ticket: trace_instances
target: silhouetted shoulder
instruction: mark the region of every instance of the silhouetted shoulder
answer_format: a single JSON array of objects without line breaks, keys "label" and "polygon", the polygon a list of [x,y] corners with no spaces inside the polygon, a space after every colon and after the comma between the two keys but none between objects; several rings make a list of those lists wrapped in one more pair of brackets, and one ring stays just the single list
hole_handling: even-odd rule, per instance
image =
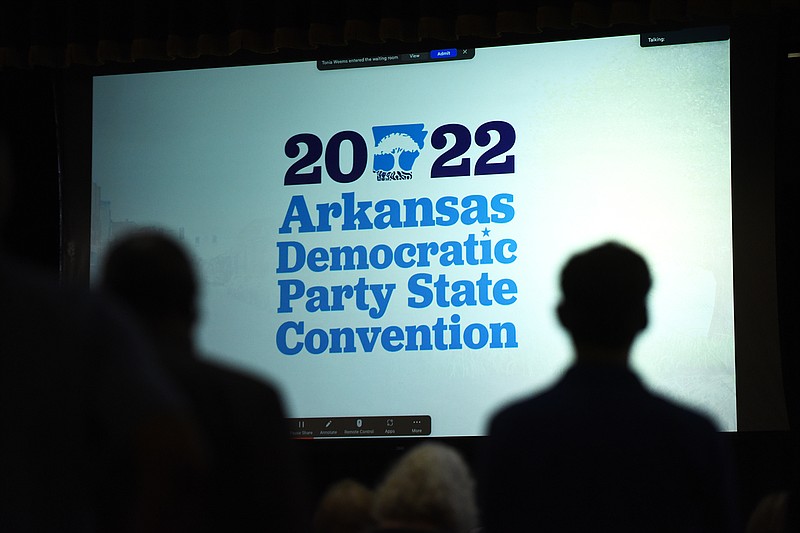
[{"label": "silhouetted shoulder", "polygon": [[[229,416],[247,418],[270,416],[269,421],[283,420],[284,412],[281,399],[277,390],[270,382],[241,370],[213,361],[205,356],[193,356],[192,358],[177,362],[167,362],[166,366],[175,379],[185,387],[186,391],[194,400],[203,402],[203,410],[217,410],[221,413],[227,412]],[[206,405],[205,401],[219,402],[215,405]],[[262,419],[262,424],[266,421]]]},{"label": "silhouetted shoulder", "polygon": [[730,531],[735,518],[732,469],[728,450],[709,418],[648,391],[635,375],[625,367],[598,367],[575,365],[554,385],[546,390],[501,409],[492,419],[480,467],[482,482],[479,486],[487,528],[494,531],[517,531],[525,525],[547,531],[679,531],[696,526],[699,531]]},{"label": "silhouetted shoulder", "polygon": [[541,392],[513,403],[500,410],[493,418],[492,427],[499,429],[508,426],[526,427],[532,421],[550,422],[556,425],[582,423],[591,427],[601,424],[610,427],[627,427],[629,431],[644,430],[650,426],[664,426],[716,433],[716,428],[707,416],[650,391],[633,372],[624,367],[608,367],[584,364],[572,366],[558,382]]},{"label": "silhouetted shoulder", "polygon": [[180,408],[183,401],[165,377],[155,359],[154,351],[144,338],[134,322],[124,311],[98,295],[77,287],[64,287],[50,281],[33,267],[0,257],[0,322],[3,350],[2,365],[16,366],[34,381],[26,385],[46,390],[46,397],[55,400],[63,385],[48,388],[40,385],[52,378],[62,382],[69,376],[83,376],[79,379],[97,380],[96,386],[76,393],[105,398],[104,403],[112,404],[103,409],[117,410],[116,414],[106,413],[102,415],[121,421],[170,406]]},{"label": "silhouetted shoulder", "polygon": [[211,531],[263,531],[266,525],[272,525],[275,531],[297,531],[297,525],[309,519],[303,516],[298,517],[292,511],[304,504],[303,487],[291,478],[301,472],[300,466],[290,447],[283,405],[278,392],[269,382],[241,371],[198,356],[165,362],[168,372],[189,398],[211,451],[212,462],[209,503],[205,510]]},{"label": "silhouetted shoulder", "polygon": [[152,351],[119,309],[84,290],[63,288],[28,266],[0,257],[0,424],[5,438],[0,439],[0,513],[3,530],[69,530],[90,523],[116,520],[110,516],[125,506],[120,502],[131,495],[119,493],[120,478],[135,467],[129,444],[135,441],[151,419],[183,412],[180,398],[158,369]]}]

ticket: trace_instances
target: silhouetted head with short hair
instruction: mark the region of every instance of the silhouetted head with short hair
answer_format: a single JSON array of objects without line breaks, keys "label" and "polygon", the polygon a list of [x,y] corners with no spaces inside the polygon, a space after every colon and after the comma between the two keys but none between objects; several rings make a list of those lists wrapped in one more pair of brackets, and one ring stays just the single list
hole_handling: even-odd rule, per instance
[{"label": "silhouetted head with short hair", "polygon": [[188,333],[197,318],[196,304],[197,292],[197,283],[190,258],[179,243],[164,232],[156,230],[142,230],[130,233],[113,243],[105,258],[100,281],[101,287],[126,305],[148,326],[157,330],[167,324],[184,323]]},{"label": "silhouetted head with short hair", "polygon": [[614,242],[607,242],[574,255],[561,271],[561,284],[562,298],[558,308],[558,315],[561,322],[571,335],[580,359],[588,353],[624,351],[626,355],[636,335],[646,327],[648,321],[646,301],[652,282],[647,264],[642,256],[624,245]]}]

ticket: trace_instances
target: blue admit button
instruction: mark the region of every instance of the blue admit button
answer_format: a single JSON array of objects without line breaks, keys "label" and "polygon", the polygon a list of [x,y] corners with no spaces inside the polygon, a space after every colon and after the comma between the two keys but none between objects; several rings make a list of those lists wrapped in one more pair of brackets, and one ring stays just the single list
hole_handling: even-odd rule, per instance
[{"label": "blue admit button", "polygon": [[457,49],[452,48],[450,49],[444,49],[434,50],[430,52],[430,59],[439,59],[452,58],[457,57],[458,53]]}]

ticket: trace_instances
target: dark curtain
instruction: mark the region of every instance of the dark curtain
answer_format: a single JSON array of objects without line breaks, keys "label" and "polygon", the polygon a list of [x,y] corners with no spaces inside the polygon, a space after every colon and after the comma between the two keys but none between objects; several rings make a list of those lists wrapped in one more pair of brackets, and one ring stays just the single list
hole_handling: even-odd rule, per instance
[{"label": "dark curtain", "polygon": [[96,0],[6,0],[0,8],[0,67],[59,67],[209,56],[228,56],[242,50],[261,54],[353,44],[375,44],[390,41],[410,42],[470,38],[490,39],[515,35],[528,36],[550,31],[585,27],[644,26],[656,24],[698,24],[728,22],[734,18],[796,15],[800,10],[800,0],[491,0],[424,0],[402,2],[382,0],[298,0],[287,2],[268,2],[261,0],[125,0],[111,2]]},{"label": "dark curtain", "polygon": [[53,84],[39,76],[32,76],[26,71],[5,72],[0,78],[0,138],[3,152],[2,171],[0,193],[6,196],[0,199],[0,249],[51,270],[55,279],[61,260],[61,237],[60,226],[63,215],[61,201],[63,186],[59,165],[57,120]]}]

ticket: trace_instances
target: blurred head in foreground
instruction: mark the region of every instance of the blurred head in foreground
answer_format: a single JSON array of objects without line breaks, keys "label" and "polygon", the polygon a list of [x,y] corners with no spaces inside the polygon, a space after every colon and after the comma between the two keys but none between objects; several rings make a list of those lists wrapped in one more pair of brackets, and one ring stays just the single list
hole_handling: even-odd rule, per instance
[{"label": "blurred head in foreground", "polygon": [[375,524],[372,513],[374,495],[373,491],[354,479],[347,478],[335,483],[328,488],[317,507],[313,520],[313,532],[318,533],[365,533],[372,530]]},{"label": "blurred head in foreground", "polygon": [[418,445],[405,454],[391,470],[376,491],[375,500],[375,516],[381,528],[392,528],[413,529],[454,533],[467,533],[477,526],[477,505],[475,499],[475,483],[468,466],[460,454],[453,448],[440,443],[431,442]]}]

